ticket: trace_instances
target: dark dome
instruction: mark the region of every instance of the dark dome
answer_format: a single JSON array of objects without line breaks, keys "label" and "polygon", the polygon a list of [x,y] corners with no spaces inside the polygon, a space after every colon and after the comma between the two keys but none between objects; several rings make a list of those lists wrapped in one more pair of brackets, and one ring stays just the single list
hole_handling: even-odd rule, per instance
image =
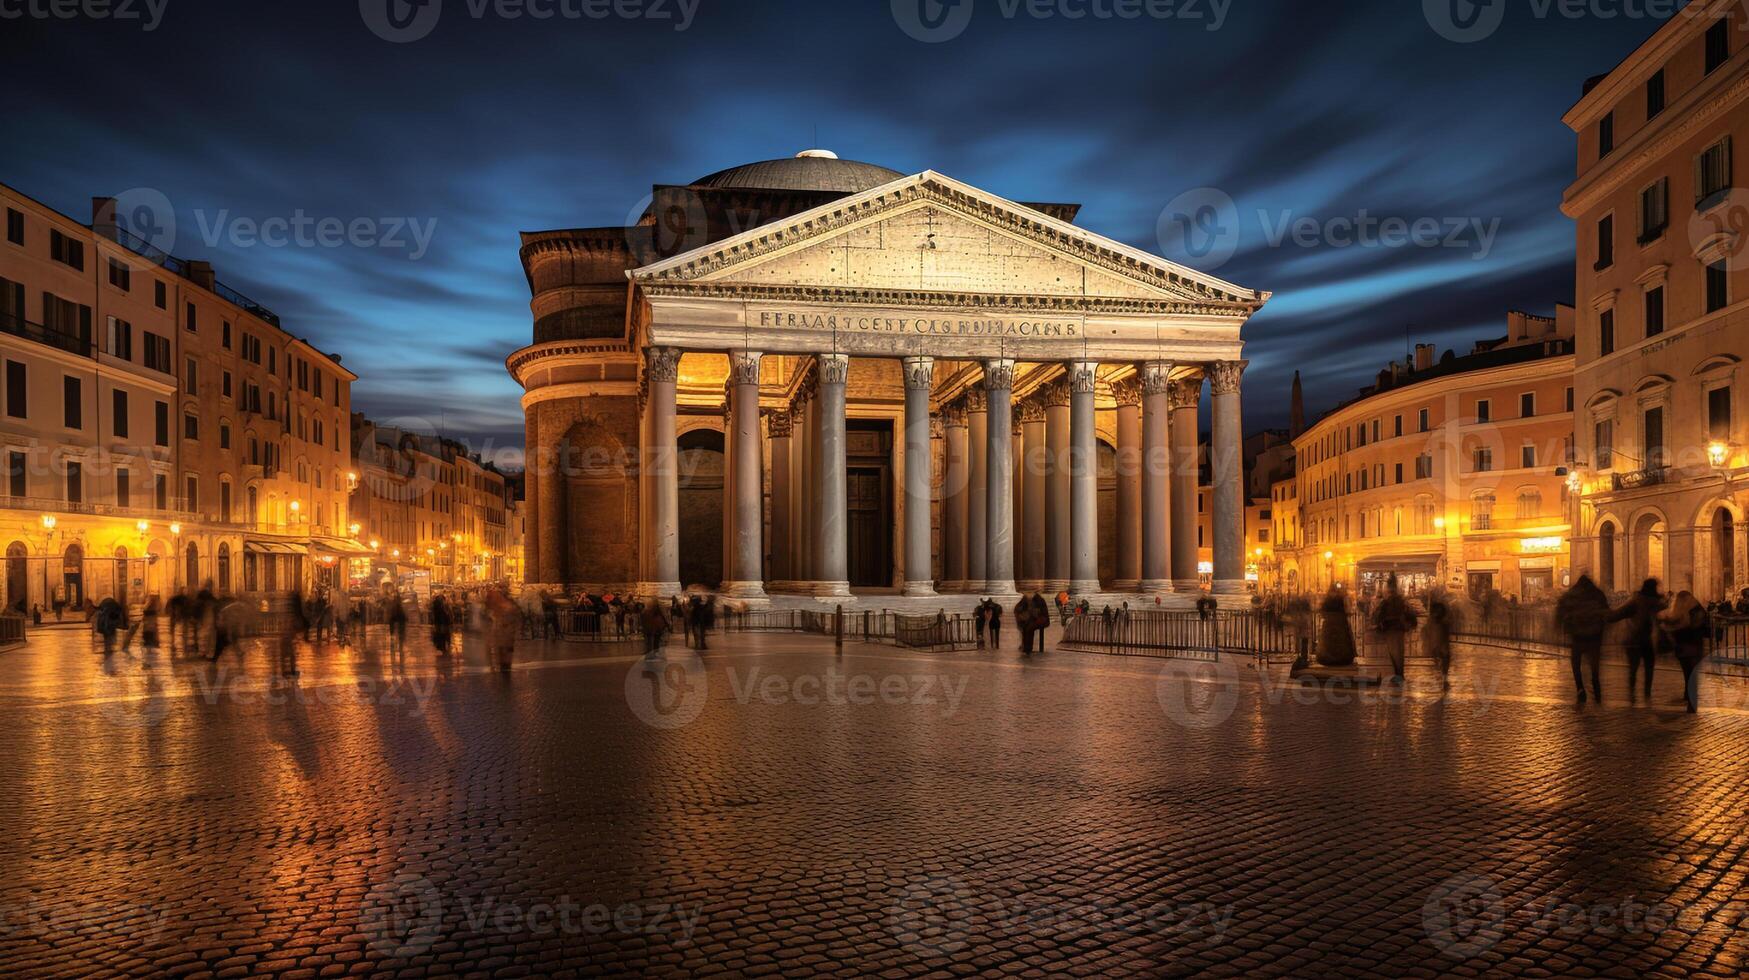
[{"label": "dark dome", "polygon": [[733,167],[696,180],[692,185],[720,188],[749,188],[781,190],[832,192],[847,194],[859,193],[907,176],[888,168],[862,162],[839,159],[828,150],[806,150],[792,158],[770,160]]}]

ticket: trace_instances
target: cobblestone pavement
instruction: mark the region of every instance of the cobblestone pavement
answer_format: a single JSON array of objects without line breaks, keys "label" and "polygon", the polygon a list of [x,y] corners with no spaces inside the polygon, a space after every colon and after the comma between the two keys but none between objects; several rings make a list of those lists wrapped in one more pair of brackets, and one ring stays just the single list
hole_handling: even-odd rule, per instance
[{"label": "cobblestone pavement", "polygon": [[513,672],[494,673],[474,651],[441,666],[427,645],[401,659],[330,648],[304,652],[296,680],[281,680],[263,648],[214,668],[162,654],[101,659],[81,631],[44,631],[0,659],[0,965],[5,975],[688,974],[1347,975],[1740,976],[1749,944],[1737,921],[1749,835],[1749,682],[1709,677],[1703,714],[1682,713],[1675,670],[1663,670],[1651,705],[1627,703],[1625,670],[1609,668],[1605,705],[1574,706],[1564,663],[1489,653],[1463,663],[1449,695],[1417,675],[1404,693],[1319,697],[1238,662],[1212,665],[1055,652],[1024,662],[1012,651],[929,654],[790,636],[719,637],[701,658],[676,646],[655,666],[624,647],[526,643]]}]

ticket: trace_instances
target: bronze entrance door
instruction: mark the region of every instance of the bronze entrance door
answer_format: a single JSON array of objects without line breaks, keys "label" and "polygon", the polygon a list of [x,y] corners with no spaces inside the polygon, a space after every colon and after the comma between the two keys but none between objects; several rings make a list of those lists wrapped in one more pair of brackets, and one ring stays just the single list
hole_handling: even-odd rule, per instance
[{"label": "bronze entrance door", "polygon": [[884,588],[893,586],[892,537],[894,528],[891,474],[892,427],[890,422],[873,420],[850,420],[847,425],[847,565],[850,584],[854,587]]}]

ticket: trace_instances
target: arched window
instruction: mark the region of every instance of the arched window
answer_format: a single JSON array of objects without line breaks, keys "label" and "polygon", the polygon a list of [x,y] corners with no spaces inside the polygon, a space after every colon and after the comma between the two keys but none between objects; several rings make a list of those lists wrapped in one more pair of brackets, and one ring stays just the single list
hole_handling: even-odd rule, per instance
[{"label": "arched window", "polygon": [[1472,510],[1471,515],[1472,527],[1476,530],[1489,530],[1492,526],[1492,516],[1496,499],[1491,493],[1479,493],[1472,498]]},{"label": "arched window", "polygon": [[221,541],[217,549],[215,567],[215,588],[221,592],[229,592],[231,588],[230,567],[231,554],[229,544]]},{"label": "arched window", "polygon": [[1517,498],[1517,518],[1521,520],[1530,520],[1541,516],[1542,510],[1542,498],[1540,492],[1533,488],[1527,488],[1519,491]]}]

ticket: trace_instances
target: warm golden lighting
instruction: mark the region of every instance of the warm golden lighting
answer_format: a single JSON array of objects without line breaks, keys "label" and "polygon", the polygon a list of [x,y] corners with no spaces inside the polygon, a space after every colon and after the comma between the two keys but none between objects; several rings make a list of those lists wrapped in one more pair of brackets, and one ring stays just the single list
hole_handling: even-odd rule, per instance
[{"label": "warm golden lighting", "polygon": [[169,531],[175,536],[179,536],[182,531],[182,526],[178,523],[173,523],[169,525]]},{"label": "warm golden lighting", "polygon": [[57,521],[57,516],[50,514],[43,514],[40,519],[40,523],[45,530],[52,531],[56,527]]},{"label": "warm golden lighting", "polygon": [[1707,455],[1711,466],[1715,468],[1722,468],[1726,465],[1729,455],[1729,446],[1721,441],[1714,441],[1707,446]]},{"label": "warm golden lighting", "polygon": [[1560,551],[1564,540],[1556,535],[1551,537],[1543,537],[1525,538],[1520,541],[1521,551],[1527,553],[1547,553]]},{"label": "warm golden lighting", "polygon": [[349,531],[352,536],[356,538],[361,529],[361,524],[354,522],[349,525]]},{"label": "warm golden lighting", "polygon": [[1324,554],[1324,559],[1327,561],[1331,561],[1334,559],[1334,555],[1333,551],[1326,551]]},{"label": "warm golden lighting", "polygon": [[398,559],[401,555],[401,551],[398,549],[393,549],[391,553],[391,557]]},{"label": "warm golden lighting", "polygon": [[139,520],[135,525],[137,532],[143,535],[147,533],[149,529],[149,523],[144,520]]},{"label": "warm golden lighting", "polygon": [[1443,530],[1446,525],[1446,520],[1442,517],[1435,517],[1433,523],[1434,530]]},{"label": "warm golden lighting", "polygon": [[1566,483],[1567,488],[1571,493],[1578,494],[1583,488],[1583,479],[1578,471],[1569,472]]},{"label": "warm golden lighting", "polygon": [[373,538],[369,543],[370,548],[374,551],[376,550],[380,550],[380,540]]},{"label": "warm golden lighting", "polygon": [[292,500],[289,505],[291,513],[296,514],[301,510],[301,503],[296,500]]}]

